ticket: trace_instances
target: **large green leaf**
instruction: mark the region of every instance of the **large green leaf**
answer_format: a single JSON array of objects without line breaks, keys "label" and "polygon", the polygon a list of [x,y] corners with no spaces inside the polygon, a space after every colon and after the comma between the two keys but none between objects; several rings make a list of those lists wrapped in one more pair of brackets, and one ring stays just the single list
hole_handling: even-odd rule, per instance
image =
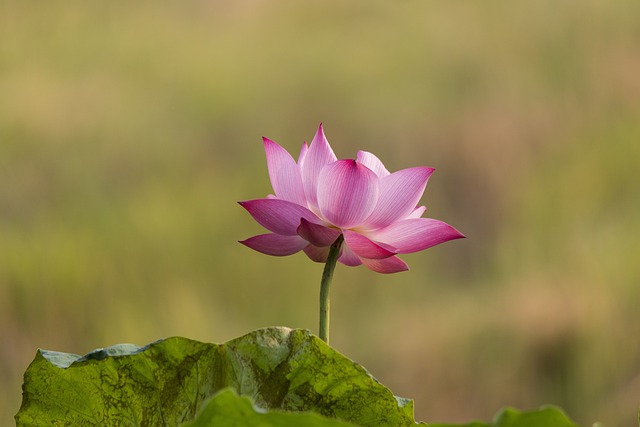
[{"label": "large green leaf", "polygon": [[430,427],[577,427],[560,409],[548,406],[537,410],[524,412],[509,408],[504,409],[497,415],[492,423],[474,422],[462,425],[458,424],[429,424]]},{"label": "large green leaf", "polygon": [[[394,397],[390,391],[374,379],[364,368],[345,357],[305,330],[292,330],[285,328],[266,328],[219,345],[199,342],[179,337],[156,342],[145,347],[123,344],[95,351],[85,356],[40,350],[25,374],[22,406],[16,417],[17,426],[84,425],[120,425],[125,426],[158,425],[174,426],[194,419],[208,398],[224,388],[231,387],[240,395],[249,397],[258,408],[286,411],[310,411],[363,426],[403,426],[414,425],[412,401]],[[220,394],[206,406],[204,413],[210,414],[220,410],[219,399],[230,399],[227,394]]]},{"label": "large green leaf", "polygon": [[212,427],[216,426],[235,427],[244,427],[248,426],[257,427],[354,427],[356,425],[337,420],[328,418],[312,412],[302,413],[271,411],[267,412],[254,407],[249,398],[239,396],[231,389],[224,389],[207,402],[195,421],[183,425],[183,427]]}]

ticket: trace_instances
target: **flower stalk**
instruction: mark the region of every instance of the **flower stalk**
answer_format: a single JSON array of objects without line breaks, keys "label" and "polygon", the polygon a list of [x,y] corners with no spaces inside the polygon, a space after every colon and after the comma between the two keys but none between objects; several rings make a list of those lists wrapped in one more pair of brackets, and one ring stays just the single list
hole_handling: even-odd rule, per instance
[{"label": "flower stalk", "polygon": [[329,345],[330,310],[330,287],[335,267],[340,254],[340,251],[344,238],[342,234],[341,234],[330,247],[329,252],[322,276],[320,291],[320,307],[319,330],[319,337]]}]

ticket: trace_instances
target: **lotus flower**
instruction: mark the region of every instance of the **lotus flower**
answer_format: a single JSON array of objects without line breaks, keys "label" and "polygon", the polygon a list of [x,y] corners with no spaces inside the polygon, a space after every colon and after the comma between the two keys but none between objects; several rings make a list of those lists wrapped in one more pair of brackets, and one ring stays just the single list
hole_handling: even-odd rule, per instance
[{"label": "lotus flower", "polygon": [[270,233],[258,235],[239,242],[257,251],[273,256],[288,256],[303,250],[312,261],[326,262],[330,247],[342,234],[344,241],[338,261],[348,266],[364,265],[375,272],[392,273],[408,270],[408,265],[396,255],[420,251],[450,240],[465,237],[451,226],[439,220],[421,217],[427,208],[418,205],[434,168],[414,167],[390,173],[376,156],[366,151],[358,151],[356,159],[338,160],[326,138],[321,123],[310,145],[304,143],[297,161],[281,146],[268,138],[263,138],[269,175],[275,195],[270,195],[265,198],[239,202],[259,224],[268,229]]}]

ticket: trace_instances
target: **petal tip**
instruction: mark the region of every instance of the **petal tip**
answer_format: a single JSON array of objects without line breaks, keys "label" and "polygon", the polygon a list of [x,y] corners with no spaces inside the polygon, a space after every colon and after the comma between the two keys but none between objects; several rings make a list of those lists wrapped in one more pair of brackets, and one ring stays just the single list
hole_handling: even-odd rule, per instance
[{"label": "petal tip", "polygon": [[279,146],[279,144],[272,140],[268,138],[263,136],[262,139],[265,149],[270,146]]},{"label": "petal tip", "polygon": [[454,227],[450,225],[445,223],[449,228],[450,233],[449,238],[450,236],[449,240],[453,240],[458,239],[467,238],[467,236]]},{"label": "petal tip", "polygon": [[324,129],[323,124],[321,121],[316,132],[316,138],[319,137],[323,139],[326,139],[326,137],[324,133]]},{"label": "petal tip", "polygon": [[443,223],[442,237],[440,238],[443,240],[439,243],[443,243],[454,240],[466,238],[466,236],[454,227],[446,223]]}]

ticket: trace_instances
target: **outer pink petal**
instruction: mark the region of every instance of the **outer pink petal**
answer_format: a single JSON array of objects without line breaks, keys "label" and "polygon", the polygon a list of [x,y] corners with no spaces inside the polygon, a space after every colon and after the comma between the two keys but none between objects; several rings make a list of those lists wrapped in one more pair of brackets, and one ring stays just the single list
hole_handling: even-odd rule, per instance
[{"label": "outer pink petal", "polygon": [[347,245],[343,245],[341,254],[338,261],[345,265],[350,266],[357,266],[362,264],[361,260]]},{"label": "outer pink petal", "polygon": [[367,259],[363,258],[362,262],[365,266],[374,271],[379,273],[388,274],[395,273],[408,270],[409,268],[407,264],[402,260],[396,256],[383,259]]},{"label": "outer pink petal", "polygon": [[318,178],[322,169],[328,164],[335,162],[337,159],[324,134],[322,125],[321,123],[306,153],[303,157],[301,166],[302,178],[305,192],[308,203],[313,208],[317,207],[317,194]]},{"label": "outer pink petal", "polygon": [[415,208],[414,211],[409,214],[405,219],[415,218],[419,218],[423,215],[426,210],[426,206],[422,206]]},{"label": "outer pink petal", "polygon": [[312,261],[321,263],[325,263],[327,259],[329,251],[329,247],[319,247],[309,244],[303,249],[305,253]]},{"label": "outer pink petal", "polygon": [[318,204],[320,212],[325,219],[336,226],[345,229],[360,225],[371,213],[375,207],[378,200],[379,187],[378,178],[370,169],[353,160],[339,160],[324,167],[319,177],[318,188]]},{"label": "outer pink petal", "polygon": [[428,218],[413,218],[396,222],[390,226],[372,233],[372,237],[377,241],[383,242],[395,247],[400,254],[420,251],[447,241],[455,239],[464,238],[465,236],[453,227],[441,221]]},{"label": "outer pink petal", "polygon": [[307,205],[300,170],[295,161],[289,153],[277,143],[267,138],[262,137],[267,160],[268,171],[272,186],[277,197],[303,206]]},{"label": "outer pink petal", "polygon": [[313,245],[320,247],[324,247],[332,245],[340,235],[341,231],[336,229],[330,228],[323,225],[310,222],[303,218],[302,217],[301,223],[297,230],[298,235]]},{"label": "outer pink petal", "polygon": [[414,167],[396,172],[385,177],[380,180],[380,196],[376,206],[370,217],[365,220],[364,227],[374,229],[385,227],[391,224],[398,219],[403,219],[413,212],[425,189],[428,179],[435,169],[424,167]]},{"label": "outer pink petal", "polygon": [[275,256],[287,256],[296,253],[305,248],[309,244],[306,241],[298,236],[286,236],[269,233],[255,236],[239,242],[250,248],[262,253]]},{"label": "outer pink petal", "polygon": [[375,243],[366,237],[356,232],[348,230],[345,230],[343,233],[346,245],[360,258],[381,259],[391,257],[397,253],[390,248],[385,248],[380,245]]},{"label": "outer pink petal", "polygon": [[390,175],[390,173],[385,167],[378,157],[369,152],[363,151],[358,151],[357,156],[357,161],[370,169],[380,178]]},{"label": "outer pink petal", "polygon": [[301,218],[304,218],[311,222],[322,222],[313,212],[304,207],[285,200],[266,198],[268,199],[258,199],[240,202],[238,203],[245,208],[259,224],[271,231],[278,234],[290,236],[297,235],[297,229],[300,224]]}]

